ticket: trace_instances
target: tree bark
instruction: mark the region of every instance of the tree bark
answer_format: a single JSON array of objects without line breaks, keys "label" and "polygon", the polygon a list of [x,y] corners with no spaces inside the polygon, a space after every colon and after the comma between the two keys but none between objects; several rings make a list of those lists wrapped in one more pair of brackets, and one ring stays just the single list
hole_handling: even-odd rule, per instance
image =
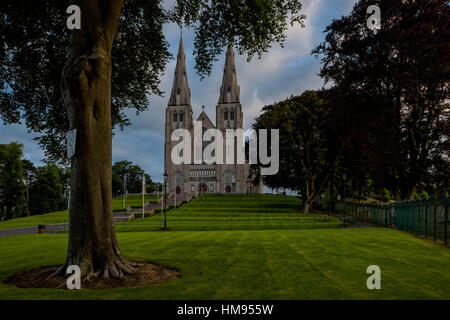
[{"label": "tree bark", "polygon": [[310,212],[312,205],[312,200],[311,202],[308,198],[308,200],[304,201],[304,213],[306,214],[310,213]]},{"label": "tree bark", "polygon": [[82,15],[82,28],[73,32],[71,36],[71,54],[64,69],[61,84],[62,92],[72,129],[77,129],[75,155],[72,159],[71,182],[72,196],[70,202],[69,241],[66,262],[56,271],[55,275],[65,274],[68,265],[79,265],[82,277],[88,279],[93,276],[120,277],[125,273],[131,273],[133,268],[120,253],[114,228],[112,206],[112,135],[111,112],[111,76],[112,70],[111,55],[113,40],[117,31],[123,0],[98,1],[92,0],[82,0],[78,2]]}]

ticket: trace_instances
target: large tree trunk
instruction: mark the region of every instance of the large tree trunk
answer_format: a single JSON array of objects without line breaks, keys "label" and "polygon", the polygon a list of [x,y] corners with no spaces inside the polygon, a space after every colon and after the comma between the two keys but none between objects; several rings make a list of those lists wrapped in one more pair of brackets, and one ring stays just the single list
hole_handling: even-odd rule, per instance
[{"label": "large tree trunk", "polygon": [[86,0],[78,2],[82,13],[82,29],[73,32],[71,39],[71,53],[64,70],[61,87],[72,130],[77,128],[76,153],[72,160],[71,181],[72,194],[70,204],[69,241],[66,263],[55,274],[65,274],[68,265],[79,265],[83,277],[101,276],[106,277],[120,277],[125,273],[130,273],[133,269],[120,253],[113,224],[112,201],[112,135],[111,112],[111,74],[112,70],[111,55],[113,40],[117,31],[123,0],[100,1]]}]

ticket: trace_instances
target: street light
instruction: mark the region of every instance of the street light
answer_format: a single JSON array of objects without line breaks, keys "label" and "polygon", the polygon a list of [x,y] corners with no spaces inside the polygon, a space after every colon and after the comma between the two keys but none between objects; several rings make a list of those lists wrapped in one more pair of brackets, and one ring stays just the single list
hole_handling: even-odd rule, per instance
[{"label": "street light", "polygon": [[167,194],[167,184],[168,174],[166,172],[163,174],[164,180],[164,190],[165,196],[163,193],[164,209],[164,230],[167,230],[167,222],[166,218],[167,214],[167,206],[166,197],[165,197]]},{"label": "street light", "polygon": [[124,185],[123,201],[123,208],[127,207],[126,206],[126,201],[127,185],[127,173],[125,173],[124,176],[124,183],[123,187]]}]

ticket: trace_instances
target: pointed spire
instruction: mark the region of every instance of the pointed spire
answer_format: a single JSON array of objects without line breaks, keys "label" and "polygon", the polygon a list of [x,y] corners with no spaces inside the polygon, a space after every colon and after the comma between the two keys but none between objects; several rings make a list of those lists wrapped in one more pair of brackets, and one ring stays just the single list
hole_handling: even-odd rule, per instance
[{"label": "pointed spire", "polygon": [[181,34],[180,40],[179,49],[177,57],[177,63],[176,68],[174,74],[175,75],[171,94],[168,105],[170,106],[179,105],[187,105],[191,106],[190,96],[190,92],[187,75],[186,68],[186,64],[184,50],[182,35]]},{"label": "pointed spire", "polygon": [[226,60],[225,64],[222,84],[219,101],[219,104],[230,103],[240,103],[240,88],[238,84],[235,65],[235,57],[231,41],[228,45],[226,56]]}]

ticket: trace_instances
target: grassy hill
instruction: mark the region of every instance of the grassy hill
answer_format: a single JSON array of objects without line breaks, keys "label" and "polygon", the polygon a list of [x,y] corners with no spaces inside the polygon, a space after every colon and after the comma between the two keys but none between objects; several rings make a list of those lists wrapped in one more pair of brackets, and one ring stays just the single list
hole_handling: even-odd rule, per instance
[{"label": "grassy hill", "polygon": [[[69,219],[68,210],[64,210],[40,215],[35,215],[28,217],[23,217],[0,222],[0,229],[18,228],[42,225],[62,224],[67,223]],[[142,195],[128,195],[126,199],[126,206],[142,207]],[[123,200],[122,196],[113,199],[113,210],[118,211],[126,211],[126,208],[123,208]],[[157,195],[145,195],[145,202],[157,202]]]},{"label": "grassy hill", "polygon": [[68,210],[63,211],[53,212],[41,215],[36,215],[32,216],[13,219],[0,222],[0,229],[19,228],[24,227],[28,227],[42,225],[61,224],[68,223],[69,217]]},{"label": "grassy hill", "polygon": [[[301,201],[297,198],[292,196],[270,195],[262,195],[256,194],[252,195],[225,194],[221,195],[202,195],[198,198],[176,209],[170,210],[167,215],[167,224],[169,229],[175,231],[233,230],[254,230],[287,229],[330,228],[338,227],[340,223],[338,218],[331,217],[325,222],[321,214],[302,214],[301,209]],[[164,225],[164,214],[143,219],[139,218],[131,222],[116,224],[116,231],[153,231],[160,230]]]}]

